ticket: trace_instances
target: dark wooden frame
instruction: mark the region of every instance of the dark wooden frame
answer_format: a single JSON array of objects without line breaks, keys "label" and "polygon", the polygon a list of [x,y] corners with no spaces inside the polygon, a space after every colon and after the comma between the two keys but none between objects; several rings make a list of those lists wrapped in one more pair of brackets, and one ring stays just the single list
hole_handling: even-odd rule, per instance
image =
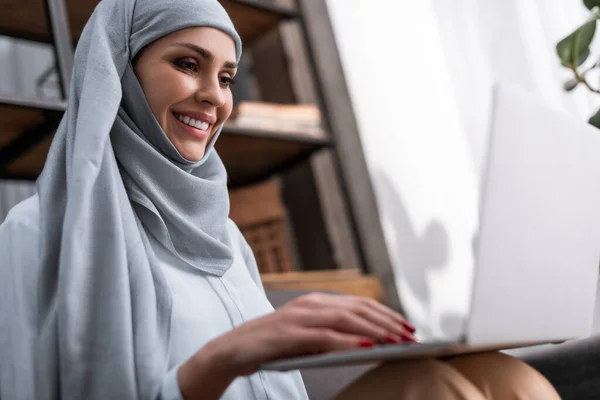
[{"label": "dark wooden frame", "polygon": [[392,264],[387,249],[374,192],[363,151],[358,128],[334,34],[325,0],[296,0],[309,57],[310,64],[317,82],[317,94],[322,108],[325,112],[327,128],[331,136],[335,171],[340,180],[342,193],[349,211],[351,228],[357,242],[360,260],[365,271],[377,275],[380,279],[386,295],[386,303],[401,312],[401,306],[395,281]]},{"label": "dark wooden frame", "polygon": [[70,77],[74,58],[71,35],[69,27],[69,22],[65,5],[62,0],[47,0],[44,4],[52,35],[55,58],[58,68],[60,86],[63,100],[68,97],[70,85]]}]

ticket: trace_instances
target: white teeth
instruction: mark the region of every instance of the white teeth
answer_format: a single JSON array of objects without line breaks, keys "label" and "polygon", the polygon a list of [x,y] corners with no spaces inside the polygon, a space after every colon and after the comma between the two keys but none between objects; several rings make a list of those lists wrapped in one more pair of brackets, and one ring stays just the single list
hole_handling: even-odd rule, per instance
[{"label": "white teeth", "polygon": [[209,123],[197,120],[188,116],[186,116],[178,115],[177,118],[182,122],[198,129],[206,131],[209,127]]}]

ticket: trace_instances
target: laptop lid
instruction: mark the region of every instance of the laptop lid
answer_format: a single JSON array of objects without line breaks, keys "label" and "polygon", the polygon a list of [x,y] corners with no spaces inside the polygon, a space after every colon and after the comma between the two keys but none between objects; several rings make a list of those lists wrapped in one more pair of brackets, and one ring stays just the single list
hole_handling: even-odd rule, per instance
[{"label": "laptop lid", "polygon": [[486,172],[484,180],[478,251],[470,319],[467,326],[467,341],[474,344],[531,343],[562,340],[588,335],[592,325],[600,256],[600,130],[543,104],[539,99],[516,87],[500,84],[494,90],[493,117]]}]

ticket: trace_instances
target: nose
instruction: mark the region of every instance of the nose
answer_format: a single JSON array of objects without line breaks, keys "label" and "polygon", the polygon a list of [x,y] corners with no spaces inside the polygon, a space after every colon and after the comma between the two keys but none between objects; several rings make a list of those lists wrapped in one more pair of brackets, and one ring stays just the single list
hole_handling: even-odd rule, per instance
[{"label": "nose", "polygon": [[196,101],[200,103],[208,103],[215,107],[220,107],[224,105],[226,100],[222,89],[218,77],[212,77],[209,79],[203,79],[199,84],[195,94]]}]

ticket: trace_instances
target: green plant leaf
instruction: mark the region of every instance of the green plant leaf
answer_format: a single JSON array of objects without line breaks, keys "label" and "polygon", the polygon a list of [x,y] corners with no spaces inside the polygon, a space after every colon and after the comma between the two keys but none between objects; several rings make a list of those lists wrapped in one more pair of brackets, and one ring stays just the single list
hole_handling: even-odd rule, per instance
[{"label": "green plant leaf", "polygon": [[597,111],[588,121],[591,125],[595,126],[595,127],[600,129],[600,110]]},{"label": "green plant leaf", "polygon": [[590,20],[577,29],[572,33],[560,41],[556,46],[556,50],[563,66],[567,67],[572,66],[576,68],[586,60],[590,53],[589,45],[591,44],[596,30],[596,18]]},{"label": "green plant leaf", "polygon": [[597,6],[600,7],[600,0],[583,0],[584,5],[590,10]]}]

